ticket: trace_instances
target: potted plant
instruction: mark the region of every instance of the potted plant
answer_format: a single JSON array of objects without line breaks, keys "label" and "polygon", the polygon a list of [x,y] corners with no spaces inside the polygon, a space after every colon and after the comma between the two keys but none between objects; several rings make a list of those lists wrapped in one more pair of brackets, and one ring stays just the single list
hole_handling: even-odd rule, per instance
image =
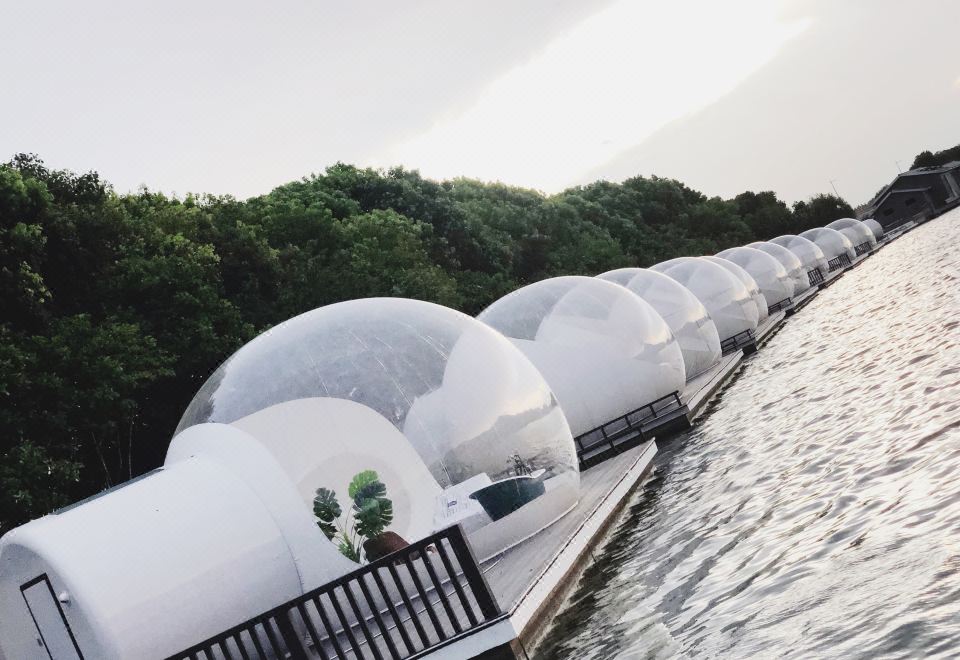
[{"label": "potted plant", "polygon": [[351,509],[345,514],[333,490],[321,487],[316,490],[313,507],[318,526],[327,538],[336,544],[343,555],[355,562],[372,561],[408,545],[399,535],[386,529],[393,519],[392,501],[386,497],[386,487],[374,470],[365,470],[355,475],[348,486],[348,494],[352,501]]}]

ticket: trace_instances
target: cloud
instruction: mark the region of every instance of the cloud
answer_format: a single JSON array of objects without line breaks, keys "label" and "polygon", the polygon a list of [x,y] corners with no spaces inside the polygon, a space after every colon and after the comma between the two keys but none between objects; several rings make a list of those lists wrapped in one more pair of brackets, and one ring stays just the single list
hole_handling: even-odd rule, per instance
[{"label": "cloud", "polygon": [[471,107],[453,116],[442,116],[427,130],[386,150],[375,159],[380,164],[403,163],[436,177],[468,176],[532,186],[548,191],[558,190],[643,140],[668,122],[697,111],[722,97],[777,54],[782,45],[808,28],[809,19],[781,19],[781,3],[768,0],[738,0],[720,3],[713,0],[675,0],[669,3],[623,0],[581,22],[532,57],[489,84]]}]

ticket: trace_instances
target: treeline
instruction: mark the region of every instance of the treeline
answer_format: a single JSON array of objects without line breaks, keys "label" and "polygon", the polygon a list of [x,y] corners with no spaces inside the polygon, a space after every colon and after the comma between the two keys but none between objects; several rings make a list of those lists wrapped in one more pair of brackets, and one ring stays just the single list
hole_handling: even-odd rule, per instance
[{"label": "treeline", "polygon": [[250,200],[190,195],[181,200],[146,190],[119,195],[94,172],[80,174],[47,168],[35,155],[19,155],[0,167],[0,498],[0,531],[159,465],[183,409],[212,370],[234,350],[271,325],[308,310],[347,299],[371,296],[401,296],[433,301],[474,314],[505,293],[530,282],[560,274],[591,274],[626,265],[646,266],[675,256],[713,253],[727,247],[821,225],[853,212],[843,200],[825,194],[789,207],[770,192],[746,192],[730,200],[707,197],[675,180],[637,177],[618,184],[602,181],[548,196],[530,190],[463,179],[435,183],[403,168],[377,171],[342,164]]},{"label": "treeline", "polygon": [[910,168],[913,169],[924,167],[940,166],[953,161],[960,161],[960,144],[956,146],[936,152],[935,153],[928,150],[923,151],[916,156]]}]

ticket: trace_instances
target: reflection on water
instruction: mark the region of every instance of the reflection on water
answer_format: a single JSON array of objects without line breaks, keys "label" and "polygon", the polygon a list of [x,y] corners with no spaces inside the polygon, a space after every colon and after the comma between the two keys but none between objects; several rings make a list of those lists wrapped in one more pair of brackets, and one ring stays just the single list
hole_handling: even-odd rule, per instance
[{"label": "reflection on water", "polygon": [[661,448],[653,477],[639,491],[612,536],[539,649],[538,658],[781,657],[906,657],[955,655],[960,643],[960,229],[959,209],[914,230],[850,272],[798,314],[753,358],[698,427]]}]

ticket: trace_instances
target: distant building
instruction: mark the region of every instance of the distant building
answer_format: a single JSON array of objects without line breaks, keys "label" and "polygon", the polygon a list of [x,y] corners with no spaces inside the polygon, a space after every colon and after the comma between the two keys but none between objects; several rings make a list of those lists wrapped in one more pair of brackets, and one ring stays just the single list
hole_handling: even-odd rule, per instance
[{"label": "distant building", "polygon": [[858,218],[875,218],[886,231],[910,221],[922,222],[938,215],[960,204],[960,161],[954,161],[941,166],[919,168],[902,173],[869,203],[858,210]]}]

